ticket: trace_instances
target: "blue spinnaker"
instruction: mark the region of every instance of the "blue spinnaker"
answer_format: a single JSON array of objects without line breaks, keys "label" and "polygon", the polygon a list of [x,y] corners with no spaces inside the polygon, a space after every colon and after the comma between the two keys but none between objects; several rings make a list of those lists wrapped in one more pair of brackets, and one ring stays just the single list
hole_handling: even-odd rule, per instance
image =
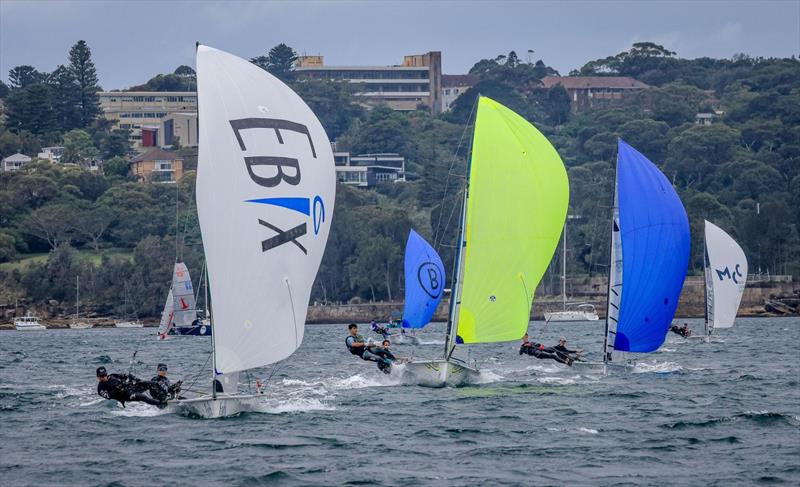
[{"label": "blue spinnaker", "polygon": [[690,231],[687,215],[679,197],[668,179],[651,161],[620,139],[618,146],[617,171],[617,189],[623,264],[622,279],[623,283],[618,325],[614,348],[621,351],[650,352],[659,348],[663,343],[676,310],[687,269],[690,245]]},{"label": "blue spinnaker", "polygon": [[405,254],[405,301],[402,324],[403,328],[421,328],[430,322],[442,298],[444,285],[444,268],[441,259],[432,246],[413,230],[411,230],[407,242]]}]

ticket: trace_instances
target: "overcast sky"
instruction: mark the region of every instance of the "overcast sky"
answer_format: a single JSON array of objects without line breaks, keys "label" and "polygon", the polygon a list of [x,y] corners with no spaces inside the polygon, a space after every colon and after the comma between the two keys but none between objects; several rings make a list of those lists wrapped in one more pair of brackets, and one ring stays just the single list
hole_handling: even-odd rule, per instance
[{"label": "overcast sky", "polygon": [[404,54],[441,50],[444,73],[463,74],[477,61],[515,50],[523,61],[529,49],[534,49],[533,60],[541,59],[564,74],[588,61],[625,51],[633,42],[648,40],[662,44],[687,59],[705,56],[720,58],[743,52],[755,56],[791,56],[800,53],[800,0],[746,1],[494,1],[307,1],[276,2],[258,1],[187,1],[141,0],[134,1],[0,0],[0,75],[6,82],[9,68],[25,63],[50,72],[60,63],[66,64],[69,47],[81,38],[90,45],[102,87],[116,90],[145,82],[155,74],[173,71],[180,64],[194,65],[195,40],[248,58],[265,53],[271,47],[283,41],[302,54],[323,54],[327,65],[387,65],[400,63]]}]

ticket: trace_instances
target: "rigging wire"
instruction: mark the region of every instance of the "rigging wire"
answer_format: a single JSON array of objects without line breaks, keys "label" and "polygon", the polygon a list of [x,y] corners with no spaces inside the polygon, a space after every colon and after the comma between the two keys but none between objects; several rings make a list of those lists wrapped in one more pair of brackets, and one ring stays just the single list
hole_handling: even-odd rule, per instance
[{"label": "rigging wire", "polygon": [[[473,114],[478,104],[479,96],[476,96],[468,118],[459,140],[456,150],[452,158],[445,182],[444,192],[443,192],[441,205],[443,206],[447,195],[447,191],[449,186],[449,182],[453,169],[458,158],[458,154],[463,142],[465,136],[471,125],[470,123],[473,119]],[[439,231],[441,226],[442,212],[440,211],[436,227],[433,234],[434,246],[436,248],[436,243],[439,238]],[[446,226],[443,232],[445,232]]]}]

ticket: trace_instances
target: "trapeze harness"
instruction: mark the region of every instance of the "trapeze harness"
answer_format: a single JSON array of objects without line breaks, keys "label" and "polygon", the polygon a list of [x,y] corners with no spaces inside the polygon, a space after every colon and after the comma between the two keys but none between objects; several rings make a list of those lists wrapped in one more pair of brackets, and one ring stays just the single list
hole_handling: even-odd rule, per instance
[{"label": "trapeze harness", "polygon": [[356,341],[364,343],[364,339],[359,335],[353,336],[351,335],[345,338],[345,344],[348,349],[350,353],[363,359],[363,353],[366,349],[366,347],[357,347],[351,346],[350,338],[353,338],[353,342],[357,342]]}]

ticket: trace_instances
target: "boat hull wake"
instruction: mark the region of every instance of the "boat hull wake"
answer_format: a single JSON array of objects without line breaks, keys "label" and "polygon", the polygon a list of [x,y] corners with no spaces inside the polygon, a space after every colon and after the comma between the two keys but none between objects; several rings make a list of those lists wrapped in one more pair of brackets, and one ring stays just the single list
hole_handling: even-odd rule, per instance
[{"label": "boat hull wake", "polygon": [[210,419],[233,416],[248,411],[254,410],[257,402],[260,396],[256,395],[238,395],[218,394],[215,398],[208,396],[201,396],[196,398],[184,399],[170,402],[170,407],[174,408],[176,412],[190,414],[199,416],[205,419]]},{"label": "boat hull wake", "polygon": [[456,387],[479,383],[480,373],[476,368],[470,367],[463,363],[456,362],[451,360],[437,359],[439,360],[421,361],[414,361],[404,364],[402,372],[403,381],[407,383],[413,383],[421,386],[430,387],[443,387],[447,386]]}]

